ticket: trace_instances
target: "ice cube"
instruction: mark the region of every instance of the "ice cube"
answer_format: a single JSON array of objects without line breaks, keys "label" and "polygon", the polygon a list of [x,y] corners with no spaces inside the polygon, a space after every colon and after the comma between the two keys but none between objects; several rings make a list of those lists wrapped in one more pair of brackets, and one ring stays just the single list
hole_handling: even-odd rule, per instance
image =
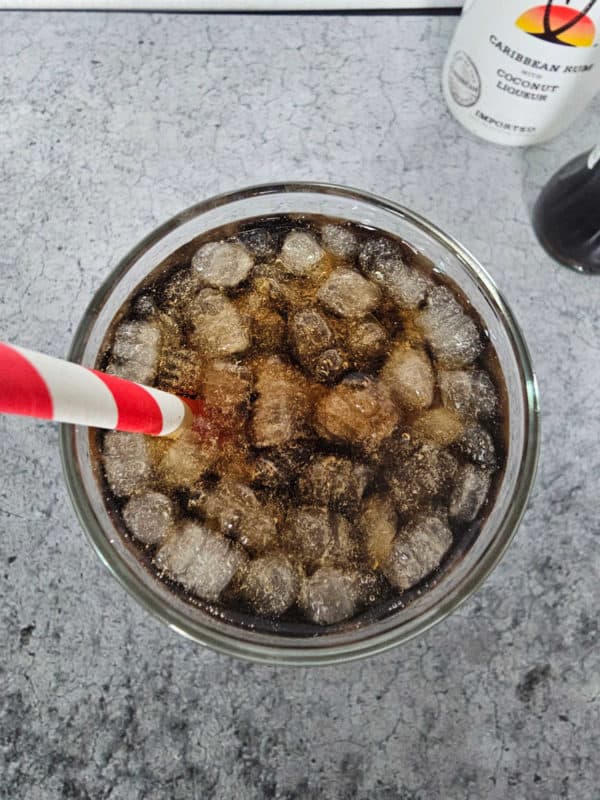
[{"label": "ice cube", "polygon": [[107,372],[138,383],[151,384],[155,377],[160,354],[161,340],[161,334],[158,325],[152,322],[137,320],[123,323],[116,330],[111,350],[111,358]]},{"label": "ice cube", "polygon": [[273,554],[251,560],[241,572],[236,580],[237,586],[237,594],[259,614],[266,616],[281,616],[294,602],[297,596],[299,588],[299,577],[287,558],[278,554]]},{"label": "ice cube", "polygon": [[331,512],[325,508],[303,506],[289,510],[283,530],[283,539],[290,553],[294,553],[297,558],[306,569],[313,569],[317,566],[325,564],[342,564],[347,562],[352,555],[353,545],[348,521],[342,516]]},{"label": "ice cube", "polygon": [[381,464],[387,465],[394,469],[403,465],[406,460],[417,451],[422,442],[415,441],[415,437],[410,432],[406,425],[401,424],[397,429],[392,436],[385,440],[377,452],[378,457]]},{"label": "ice cube", "polygon": [[188,396],[195,397],[200,393],[203,371],[203,364],[196,351],[184,348],[165,352],[161,360],[158,375],[157,384],[161,389]]},{"label": "ice cube", "polygon": [[132,304],[132,311],[138,319],[147,319],[154,316],[158,313],[158,310],[154,296],[150,293],[144,293],[137,297]]},{"label": "ice cube", "polygon": [[307,373],[320,382],[334,382],[348,367],[348,363],[338,349],[332,346],[334,342],[334,336],[325,318],[317,310],[308,308],[293,314],[288,323],[288,338],[296,358]]},{"label": "ice cube", "polygon": [[205,366],[203,375],[201,393],[206,404],[212,408],[220,410],[225,414],[233,414],[249,401],[252,385],[252,374],[248,368],[238,364],[222,361],[214,361]]},{"label": "ice cube", "polygon": [[448,446],[460,437],[463,430],[463,424],[457,413],[443,407],[426,410],[415,419],[412,430],[414,437],[417,441],[427,440],[444,447]]},{"label": "ice cube", "polygon": [[281,348],[285,337],[286,327],[284,319],[271,305],[267,293],[259,280],[255,282],[252,290],[241,295],[236,301],[236,308],[248,322],[253,346],[258,350],[264,352],[278,352]]},{"label": "ice cube", "polygon": [[489,432],[477,424],[473,424],[466,427],[455,443],[455,449],[463,456],[475,464],[493,469],[496,465],[496,453],[493,439]]},{"label": "ice cube", "polygon": [[210,285],[219,288],[230,288],[236,286],[248,277],[254,263],[253,257],[241,243],[222,241],[220,242],[209,242],[201,246],[192,259],[192,268],[197,272],[201,279]]},{"label": "ice cube", "polygon": [[187,430],[176,440],[166,443],[165,451],[160,461],[158,468],[164,482],[169,488],[190,488],[196,485],[204,472],[208,470],[214,462],[218,453],[216,441],[200,435],[191,430]]},{"label": "ice cube", "polygon": [[400,256],[383,257],[375,261],[369,274],[370,279],[379,285],[396,306],[404,310],[415,309],[424,301],[428,291],[434,286],[433,282],[417,268],[407,265]]},{"label": "ice cube", "polygon": [[299,480],[299,490],[302,496],[309,502],[319,505],[328,506],[343,513],[354,514],[358,509],[364,492],[373,475],[372,468],[343,457],[318,455],[304,469]]},{"label": "ice cube", "polygon": [[448,489],[457,469],[457,462],[449,452],[432,444],[424,444],[393,470],[388,473],[388,481],[394,502],[399,513],[413,513]]},{"label": "ice cube", "polygon": [[387,332],[375,319],[350,322],[345,343],[349,357],[354,367],[358,369],[372,367],[373,363],[383,356],[387,349],[389,342]]},{"label": "ice cube", "polygon": [[204,507],[207,518],[215,521],[223,533],[236,539],[245,547],[256,552],[261,552],[274,545],[277,538],[277,520],[274,510],[262,506],[252,489],[238,482],[226,479],[222,479],[213,492],[207,496]]},{"label": "ice cube", "polygon": [[253,468],[252,485],[260,488],[283,492],[289,486],[292,476],[279,461],[277,458],[266,456],[260,456],[254,461]]},{"label": "ice cube", "polygon": [[449,506],[449,515],[451,520],[462,523],[470,523],[477,517],[487,497],[491,483],[491,477],[489,472],[474,465],[469,464],[461,467],[458,471]]},{"label": "ice cube", "polygon": [[259,258],[269,258],[275,255],[277,248],[277,244],[274,236],[267,230],[263,228],[252,228],[238,233],[238,238],[245,248]]},{"label": "ice cube", "polygon": [[[270,308],[287,319],[298,310],[305,307],[314,301],[314,288],[305,280],[286,280],[287,275],[282,275],[281,261],[279,259],[264,269],[265,275],[259,274],[255,283],[257,290],[262,293]],[[323,272],[322,268],[318,265],[316,269],[319,275]],[[269,274],[270,269],[275,274]]]},{"label": "ice cube", "polygon": [[292,488],[292,484],[300,473],[304,471],[305,466],[310,457],[310,452],[304,447],[300,446],[283,448],[266,451],[255,460],[252,480],[257,486],[282,492],[286,492]]},{"label": "ice cube", "polygon": [[324,383],[334,383],[348,369],[349,365],[348,361],[343,356],[338,349],[333,348],[325,351],[318,356],[315,360],[312,369],[312,376],[318,381]]},{"label": "ice cube", "polygon": [[452,545],[452,533],[446,524],[436,516],[427,516],[419,519],[400,531],[394,542],[390,553],[382,566],[382,571],[390,583],[398,590],[405,591],[418,583],[437,568]]},{"label": "ice cube", "polygon": [[333,346],[334,340],[332,332],[324,317],[317,310],[308,308],[297,312],[291,316],[288,322],[288,337],[293,350],[294,354],[302,366],[310,370],[317,355]]},{"label": "ice cube", "polygon": [[379,238],[369,239],[361,244],[359,250],[359,262],[361,269],[370,275],[376,267],[377,263],[386,258],[393,257],[402,258],[402,249],[399,243],[383,236]]},{"label": "ice cube", "polygon": [[355,318],[362,317],[374,309],[379,303],[381,296],[380,290],[372,283],[364,278],[355,270],[340,268],[331,273],[319,290],[317,296],[322,305],[335,314],[342,317]]},{"label": "ice cube", "polygon": [[280,278],[282,277],[277,272],[277,277],[270,275],[258,276],[254,282],[255,291],[264,303],[279,312],[288,310],[288,294],[289,284],[284,283]]},{"label": "ice cube", "polygon": [[324,252],[314,237],[305,231],[295,230],[288,234],[283,244],[281,252],[281,260],[286,271],[296,276],[302,276],[308,274],[316,267],[324,255]]},{"label": "ice cube", "polygon": [[207,601],[216,601],[229,583],[234,575],[247,562],[247,557],[241,548],[231,544],[224,536],[199,523],[189,522],[173,532],[158,551],[155,560],[157,567],[172,579],[178,581],[187,589]]},{"label": "ice cube", "polygon": [[357,576],[355,572],[347,572],[331,567],[323,567],[315,572],[312,576],[303,581],[301,592],[301,604],[308,618],[315,623],[321,625],[328,625],[340,622],[350,617],[355,613],[358,599]]},{"label": "ice cube", "polygon": [[445,287],[437,286],[429,292],[426,308],[417,316],[415,323],[427,340],[437,361],[447,367],[460,367],[472,363],[481,353],[483,346],[477,326],[473,320],[465,312],[450,290]]},{"label": "ice cube", "polygon": [[271,357],[258,361],[255,373],[255,389],[258,396],[253,406],[251,424],[251,437],[254,444],[259,447],[279,446],[298,438],[302,435],[307,412],[306,387],[303,378],[300,373],[282,362],[279,358]]},{"label": "ice cube", "polygon": [[147,438],[140,434],[129,433],[117,431],[110,431],[105,434],[103,445],[103,461],[107,482],[116,496],[121,497],[140,491],[147,487],[151,480],[152,474],[150,452]]},{"label": "ice cube", "polygon": [[358,248],[356,237],[352,230],[344,225],[330,224],[324,224],[321,230],[322,241],[325,247],[336,257],[349,261],[355,256]]},{"label": "ice cube", "polygon": [[484,371],[451,371],[439,370],[437,377],[443,404],[448,408],[453,409],[464,418],[473,417],[484,420],[495,416],[498,404],[498,400],[495,388],[489,376]]},{"label": "ice cube", "polygon": [[392,502],[389,497],[382,495],[371,495],[363,504],[360,515],[359,526],[364,538],[366,551],[369,561],[369,565],[374,569],[378,568],[386,559],[390,552],[397,529],[397,516]]},{"label": "ice cube", "polygon": [[390,435],[399,421],[399,413],[385,386],[368,377],[358,376],[350,376],[333,388],[316,404],[315,426],[319,434],[331,440],[358,444],[368,451],[376,449],[383,439]]},{"label": "ice cube", "polygon": [[249,345],[249,338],[247,329],[234,305],[219,292],[213,289],[203,289],[190,302],[188,309],[190,315],[192,328],[189,337],[191,345],[199,350],[201,354],[208,358],[220,358],[245,351]]},{"label": "ice cube", "polygon": [[386,295],[401,309],[412,309],[418,307],[424,300],[428,291],[434,284],[421,270],[406,263],[402,246],[398,243],[386,238],[368,240],[361,247],[359,255],[359,262],[363,270],[369,278],[381,287]]},{"label": "ice cube", "polygon": [[174,518],[174,509],[173,504],[169,497],[159,492],[152,491],[142,494],[134,495],[129,499],[123,509],[123,518],[128,528],[135,537],[147,545],[154,545],[163,541],[171,529]]},{"label": "ice cube", "polygon": [[388,386],[393,398],[399,403],[409,409],[424,409],[429,407],[433,401],[434,391],[434,373],[428,356],[425,351],[406,347],[401,344],[394,347],[383,367],[381,373],[381,379]]}]

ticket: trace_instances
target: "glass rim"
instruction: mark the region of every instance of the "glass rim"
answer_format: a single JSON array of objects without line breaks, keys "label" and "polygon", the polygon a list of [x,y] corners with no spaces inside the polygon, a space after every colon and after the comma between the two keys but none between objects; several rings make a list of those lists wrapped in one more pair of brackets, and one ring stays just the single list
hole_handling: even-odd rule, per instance
[{"label": "glass rim", "polygon": [[75,443],[76,426],[64,424],[60,426],[60,447],[63,472],[70,497],[81,525],[94,550],[113,576],[146,610],[179,633],[218,652],[261,663],[305,666],[330,664],[353,660],[385,651],[422,633],[446,617],[475,592],[501,559],[517,531],[535,480],[540,444],[539,393],[529,351],[516,319],[491,277],[475,257],[454,238],[423,217],[403,206],[368,192],[335,184],[295,181],[262,184],[220,194],[188,207],[154,229],[123,257],[105,279],[92,298],[76,330],[68,356],[69,360],[80,362],[96,314],[119,280],[143,254],[180,226],[218,207],[263,195],[309,193],[335,196],[370,204],[399,217],[419,229],[449,251],[484,290],[486,297],[499,317],[513,349],[519,373],[524,413],[524,433],[515,490],[510,504],[492,538],[476,563],[440,601],[417,616],[377,633],[369,634],[370,625],[365,625],[358,640],[333,644],[327,634],[309,640],[279,637],[274,644],[251,642],[243,638],[244,630],[231,626],[231,632],[223,633],[199,621],[190,620],[173,605],[165,605],[137,575],[133,574],[111,546],[104,529],[97,517],[81,480]]}]

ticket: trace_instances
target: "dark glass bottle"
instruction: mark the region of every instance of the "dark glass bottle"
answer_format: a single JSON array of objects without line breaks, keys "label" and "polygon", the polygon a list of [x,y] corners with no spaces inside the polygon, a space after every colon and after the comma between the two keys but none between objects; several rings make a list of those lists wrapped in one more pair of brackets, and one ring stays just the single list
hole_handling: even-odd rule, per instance
[{"label": "dark glass bottle", "polygon": [[543,247],[555,260],[580,272],[600,274],[600,146],[575,158],[560,169],[544,187],[534,207],[533,218],[534,231]]}]

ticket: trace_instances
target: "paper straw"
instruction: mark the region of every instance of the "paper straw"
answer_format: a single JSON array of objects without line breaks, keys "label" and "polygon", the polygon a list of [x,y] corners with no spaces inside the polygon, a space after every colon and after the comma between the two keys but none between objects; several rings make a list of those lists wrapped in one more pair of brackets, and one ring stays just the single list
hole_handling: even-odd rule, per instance
[{"label": "paper straw", "polygon": [[96,371],[77,364],[0,342],[0,412],[89,426],[161,436],[168,436],[190,426],[202,407],[199,402],[186,400],[169,393]]}]

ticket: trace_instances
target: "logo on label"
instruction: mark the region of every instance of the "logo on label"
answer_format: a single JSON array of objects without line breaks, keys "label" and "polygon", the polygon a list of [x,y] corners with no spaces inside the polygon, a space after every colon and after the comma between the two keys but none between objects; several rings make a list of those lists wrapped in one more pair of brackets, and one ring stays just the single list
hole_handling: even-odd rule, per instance
[{"label": "logo on label", "polygon": [[462,51],[455,52],[455,54],[450,65],[448,76],[448,84],[451,95],[457,104],[464,107],[469,107],[473,105],[478,101],[481,91],[481,80],[477,69],[475,65],[468,55]]},{"label": "logo on label", "polygon": [[546,4],[533,7],[521,15],[516,21],[516,26],[530,35],[550,43],[573,47],[588,47],[593,44],[595,36],[595,24],[587,14],[595,4],[597,0],[590,0],[583,9],[578,10],[568,5],[554,5],[553,0],[549,0]]}]

